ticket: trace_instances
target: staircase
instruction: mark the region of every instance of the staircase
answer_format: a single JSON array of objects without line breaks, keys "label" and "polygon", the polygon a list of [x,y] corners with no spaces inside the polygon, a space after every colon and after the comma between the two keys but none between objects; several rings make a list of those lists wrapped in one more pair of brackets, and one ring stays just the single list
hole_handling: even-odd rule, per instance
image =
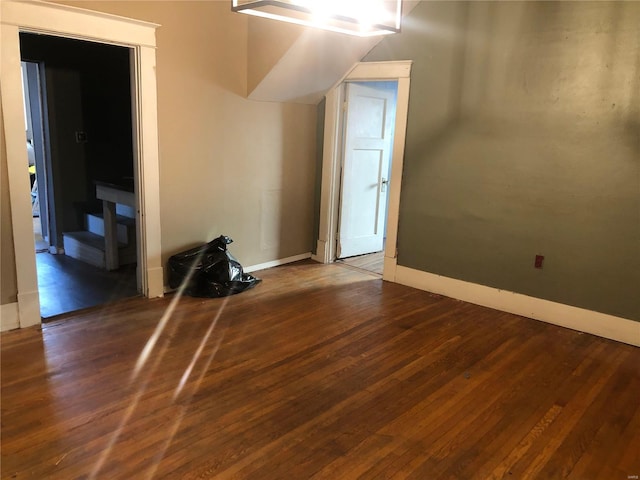
[{"label": "staircase", "polygon": [[[66,255],[100,268],[106,268],[105,240],[104,235],[104,221],[102,213],[85,214],[85,226],[87,230],[63,233],[64,249]],[[116,209],[117,234],[119,265],[135,264],[137,260],[136,243],[135,213],[132,209],[124,205],[117,204]]]}]

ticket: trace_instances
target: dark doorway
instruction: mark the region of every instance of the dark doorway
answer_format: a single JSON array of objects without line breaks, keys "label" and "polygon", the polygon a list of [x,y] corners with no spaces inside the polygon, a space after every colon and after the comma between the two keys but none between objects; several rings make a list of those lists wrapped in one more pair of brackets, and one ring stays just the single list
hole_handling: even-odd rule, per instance
[{"label": "dark doorway", "polygon": [[[135,173],[133,152],[130,49],[122,47],[44,35],[20,33],[20,44],[24,78],[28,150],[33,149],[32,197],[37,251],[36,257],[41,311],[43,319],[138,294],[136,222],[137,205],[134,200],[111,204],[116,221],[108,226],[103,213],[106,209],[104,200],[95,193],[98,186],[118,192],[117,198],[135,199]],[[104,237],[113,239],[117,252],[115,265],[106,261],[108,247]]]}]

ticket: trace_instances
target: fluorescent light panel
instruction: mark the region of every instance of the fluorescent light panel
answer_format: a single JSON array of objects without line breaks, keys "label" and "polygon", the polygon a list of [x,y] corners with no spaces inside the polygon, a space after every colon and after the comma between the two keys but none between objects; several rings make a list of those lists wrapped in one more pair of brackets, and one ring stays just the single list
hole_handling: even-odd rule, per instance
[{"label": "fluorescent light panel", "polygon": [[401,0],[232,0],[232,11],[318,28],[346,34],[364,37],[396,33],[400,32],[401,10]]}]

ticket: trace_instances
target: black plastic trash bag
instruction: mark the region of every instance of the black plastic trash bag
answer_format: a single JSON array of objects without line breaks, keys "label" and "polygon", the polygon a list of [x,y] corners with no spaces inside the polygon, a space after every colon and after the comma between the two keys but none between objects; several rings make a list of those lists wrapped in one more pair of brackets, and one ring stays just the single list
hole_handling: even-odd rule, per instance
[{"label": "black plastic trash bag", "polygon": [[222,235],[206,244],[172,256],[168,262],[168,268],[169,284],[171,288],[178,288],[183,282],[187,281],[184,292],[189,295],[199,297],[223,297],[235,294],[251,288],[258,284],[261,280],[249,274],[243,272],[241,264],[227,251],[227,247],[233,240],[226,236]]}]

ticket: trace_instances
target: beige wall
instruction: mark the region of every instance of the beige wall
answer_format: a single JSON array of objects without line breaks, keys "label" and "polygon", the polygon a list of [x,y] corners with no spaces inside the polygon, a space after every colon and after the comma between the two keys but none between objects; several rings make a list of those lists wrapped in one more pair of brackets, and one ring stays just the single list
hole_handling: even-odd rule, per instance
[{"label": "beige wall", "polygon": [[[632,2],[423,2],[412,13],[401,35],[384,40],[366,60],[414,59],[401,201],[398,264],[412,268],[640,321],[640,78],[640,3]],[[535,254],[545,255],[544,269],[533,269]]]},{"label": "beige wall", "polygon": [[[60,2],[80,7],[162,24],[157,31],[157,66],[161,217],[163,265],[170,255],[223,234],[235,239],[230,251],[246,266],[252,265],[309,252],[312,246],[316,119],[315,106],[291,104],[254,102],[246,99],[247,83],[247,17],[230,12],[229,2]],[[3,280],[12,278],[8,265],[3,262],[2,270]],[[3,227],[5,222],[3,201]]]},{"label": "beige wall", "polygon": [[244,265],[251,265],[310,251],[312,240],[312,215],[315,137],[315,108],[302,105],[250,102],[244,98],[247,88],[247,17],[231,12],[227,2],[87,2],[87,7],[162,24],[157,33],[157,53],[162,243],[165,263],[170,254],[223,233],[235,238],[232,251]]},{"label": "beige wall", "polygon": [[1,103],[0,106],[0,211],[1,215],[0,236],[0,305],[17,302],[17,283],[15,265],[15,258],[11,219],[11,215],[7,169],[7,161],[4,126]]},{"label": "beige wall", "polygon": [[252,17],[248,17],[248,59],[247,94],[251,93],[271,70],[281,59],[302,34],[305,27],[284,22],[278,22]]}]

